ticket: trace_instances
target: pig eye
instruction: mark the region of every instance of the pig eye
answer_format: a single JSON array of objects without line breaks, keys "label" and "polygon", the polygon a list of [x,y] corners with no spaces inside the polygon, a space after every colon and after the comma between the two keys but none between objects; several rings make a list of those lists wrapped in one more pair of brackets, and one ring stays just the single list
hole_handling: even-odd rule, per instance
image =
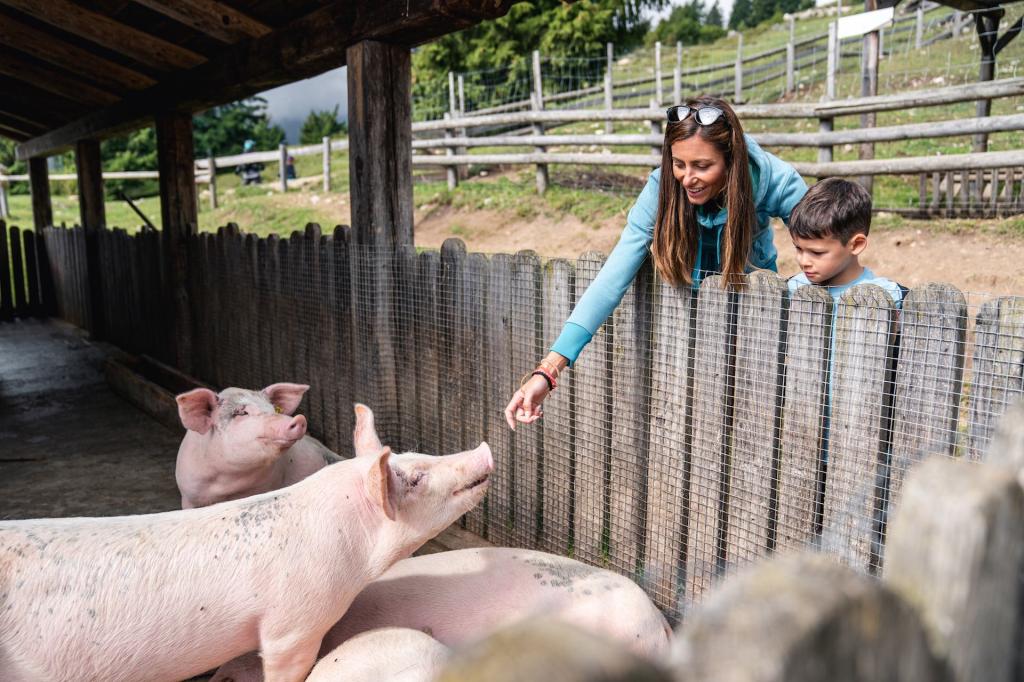
[{"label": "pig eye", "polygon": [[246,407],[242,406],[235,409],[231,416],[236,417],[244,415],[247,413]]},{"label": "pig eye", "polygon": [[279,414],[283,413],[283,409],[278,405],[274,405],[274,409],[275,413]]},{"label": "pig eye", "polygon": [[408,482],[409,487],[415,487],[418,485],[425,475],[423,472],[417,472]]}]

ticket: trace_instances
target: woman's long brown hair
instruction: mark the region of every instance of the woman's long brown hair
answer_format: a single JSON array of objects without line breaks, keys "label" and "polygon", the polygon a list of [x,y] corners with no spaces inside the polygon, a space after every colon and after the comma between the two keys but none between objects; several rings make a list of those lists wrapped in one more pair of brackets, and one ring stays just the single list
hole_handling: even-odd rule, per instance
[{"label": "woman's long brown hair", "polygon": [[672,145],[679,140],[687,139],[696,134],[716,148],[724,156],[727,175],[724,204],[727,209],[727,218],[724,230],[721,269],[724,284],[740,284],[748,262],[756,219],[751,178],[748,166],[748,152],[740,122],[729,104],[718,98],[700,96],[685,103],[691,107],[713,106],[722,110],[725,114],[709,126],[700,125],[693,114],[681,121],[667,124],[663,146],[659,200],[652,246],[653,262],[664,280],[674,285],[692,283],[692,273],[697,257],[699,226],[695,206],[690,203],[685,190],[673,175]]}]

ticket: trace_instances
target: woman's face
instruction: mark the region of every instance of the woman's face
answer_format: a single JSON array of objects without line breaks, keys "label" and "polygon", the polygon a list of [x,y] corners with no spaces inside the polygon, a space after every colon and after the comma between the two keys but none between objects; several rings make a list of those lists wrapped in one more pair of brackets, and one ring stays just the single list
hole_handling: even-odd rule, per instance
[{"label": "woman's face", "polygon": [[676,141],[671,147],[673,162],[673,176],[684,188],[691,204],[702,205],[717,196],[725,186],[727,178],[727,171],[725,158],[713,145],[703,139],[699,135],[695,134],[688,138]]}]

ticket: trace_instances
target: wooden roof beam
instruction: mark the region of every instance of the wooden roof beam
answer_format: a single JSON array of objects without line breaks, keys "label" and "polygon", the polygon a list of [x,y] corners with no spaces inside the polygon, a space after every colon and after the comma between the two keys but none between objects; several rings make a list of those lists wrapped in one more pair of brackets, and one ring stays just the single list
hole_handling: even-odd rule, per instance
[{"label": "wooden roof beam", "polygon": [[61,70],[39,64],[23,57],[21,53],[0,45],[0,73],[19,81],[62,96],[70,100],[80,102],[88,105],[99,106],[109,105],[120,100],[119,96],[84,82],[80,79]]},{"label": "wooden roof beam", "polygon": [[18,146],[18,159],[25,159],[66,149],[82,138],[101,138],[148,123],[156,113],[174,110],[197,111],[243,98],[283,84],[310,77],[344,65],[347,47],[365,39],[396,44],[421,43],[490,18],[501,16],[518,0],[408,0],[400,3],[382,2],[371,4],[347,2],[334,3],[313,12],[268,35],[238,43],[203,65],[171,74],[158,85]]},{"label": "wooden roof beam", "polygon": [[261,37],[271,32],[271,27],[217,0],[133,0],[136,2],[220,41],[231,44],[243,39]]},{"label": "wooden roof beam", "polygon": [[4,106],[0,103],[0,122],[12,129],[27,132],[29,138],[40,134],[46,130],[47,126],[41,122],[12,113],[3,110]]},{"label": "wooden roof beam", "polygon": [[156,80],[144,74],[99,56],[8,16],[0,14],[0,42],[10,47],[88,79],[101,87],[113,90],[141,90],[156,84]]},{"label": "wooden roof beam", "polygon": [[[171,71],[195,66],[206,61],[206,57],[171,42],[121,23],[104,14],[88,10],[69,0],[47,0],[43,3],[36,0],[0,0],[4,4],[64,31],[91,41],[106,48],[132,58],[140,63],[162,71]],[[45,49],[45,45],[40,45],[38,49]]]}]

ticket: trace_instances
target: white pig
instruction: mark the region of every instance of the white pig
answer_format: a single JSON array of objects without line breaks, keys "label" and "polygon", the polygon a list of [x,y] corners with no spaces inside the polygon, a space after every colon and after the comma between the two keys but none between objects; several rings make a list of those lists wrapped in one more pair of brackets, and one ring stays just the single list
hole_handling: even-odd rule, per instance
[{"label": "white pig", "polygon": [[309,386],[301,384],[277,383],[258,391],[230,387],[218,394],[201,387],[176,397],[180,418],[187,432],[179,448],[176,466],[176,479],[185,509],[199,507],[270,491],[290,485],[341,459],[317,440],[307,435],[307,422],[303,415],[292,416]]},{"label": "white pig", "polygon": [[673,632],[662,614],[638,585],[622,575],[561,556],[525,549],[486,547],[450,551],[403,559],[367,587],[352,602],[344,617],[327,633],[321,651],[338,646],[359,633],[386,626],[411,628],[423,631],[449,647],[458,647],[529,618],[544,617],[571,625],[625,644],[631,651],[657,659],[669,653]]},{"label": "white pig", "polygon": [[449,656],[449,649],[430,636],[419,631],[405,628],[382,628],[362,633],[348,640],[323,656],[310,673],[307,682],[432,682],[443,667]]},{"label": "white pig", "polygon": [[[441,458],[412,453],[393,456],[389,449],[331,466],[285,489],[202,508],[130,517],[49,519],[0,522],[0,681],[177,681],[198,674],[246,652],[260,650],[265,679],[284,682],[303,680],[312,667],[324,635],[364,586],[476,505],[485,493],[494,461],[486,442],[473,450]],[[356,441],[379,444],[368,407],[357,406]]]}]

